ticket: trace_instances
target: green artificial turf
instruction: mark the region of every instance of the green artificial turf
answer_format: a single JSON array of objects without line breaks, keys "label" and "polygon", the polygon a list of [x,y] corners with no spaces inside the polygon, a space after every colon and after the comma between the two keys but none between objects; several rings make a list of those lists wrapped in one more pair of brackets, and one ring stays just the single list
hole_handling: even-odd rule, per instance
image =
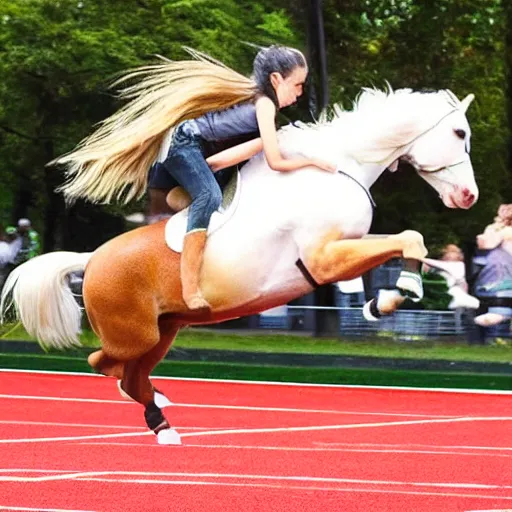
[{"label": "green artificial turf", "polygon": [[[288,367],[199,362],[162,361],[153,373],[158,376],[167,376],[196,378],[288,382],[331,384],[447,388],[483,389],[496,390],[512,390],[512,378],[507,375],[459,373],[449,372],[408,371],[363,368],[359,369],[304,367]],[[14,369],[85,372],[90,374],[91,370],[84,357],[72,357],[49,355],[0,354],[0,368]]]}]

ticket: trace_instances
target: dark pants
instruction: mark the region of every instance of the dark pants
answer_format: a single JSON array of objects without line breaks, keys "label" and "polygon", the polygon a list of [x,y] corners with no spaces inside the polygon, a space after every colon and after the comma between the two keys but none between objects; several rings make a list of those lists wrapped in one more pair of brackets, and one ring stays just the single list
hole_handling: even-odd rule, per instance
[{"label": "dark pants", "polygon": [[179,184],[190,194],[192,201],[189,211],[187,232],[207,229],[212,214],[220,207],[222,200],[222,192],[214,176],[203,155],[202,140],[195,123],[186,121],[178,126],[174,134],[172,143],[167,157],[161,164],[160,172],[154,172],[150,179],[149,185],[157,188],[158,182],[166,181],[158,178],[163,168],[168,174],[171,179],[167,181],[166,185],[172,184],[172,180]]}]

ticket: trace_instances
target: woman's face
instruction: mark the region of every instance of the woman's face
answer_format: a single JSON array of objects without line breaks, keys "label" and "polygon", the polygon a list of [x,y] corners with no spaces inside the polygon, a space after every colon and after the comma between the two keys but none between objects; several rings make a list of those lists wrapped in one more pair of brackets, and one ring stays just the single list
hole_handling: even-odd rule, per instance
[{"label": "woman's face", "polygon": [[464,256],[461,249],[457,246],[452,244],[449,244],[445,249],[442,259],[445,261],[462,261],[464,260]]},{"label": "woman's face", "polygon": [[271,78],[271,82],[274,88],[279,104],[279,108],[283,108],[291,105],[297,101],[297,98],[303,94],[303,89],[308,73],[307,68],[301,67],[297,67],[285,78],[279,73],[272,73]]}]

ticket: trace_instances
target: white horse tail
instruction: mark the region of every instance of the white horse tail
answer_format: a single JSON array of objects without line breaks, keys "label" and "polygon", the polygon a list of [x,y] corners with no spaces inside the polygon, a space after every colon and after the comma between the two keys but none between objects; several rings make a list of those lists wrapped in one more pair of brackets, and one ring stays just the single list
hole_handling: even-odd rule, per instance
[{"label": "white horse tail", "polygon": [[0,303],[0,322],[4,322],[8,311],[14,303],[16,315],[30,335],[35,337],[43,348],[52,348],[64,349],[74,346],[80,346],[79,335],[81,331],[81,308],[74,298],[73,294],[67,280],[67,275],[73,272],[83,271],[93,253],[53,252],[33,258],[13,270],[6,281],[1,294]]}]

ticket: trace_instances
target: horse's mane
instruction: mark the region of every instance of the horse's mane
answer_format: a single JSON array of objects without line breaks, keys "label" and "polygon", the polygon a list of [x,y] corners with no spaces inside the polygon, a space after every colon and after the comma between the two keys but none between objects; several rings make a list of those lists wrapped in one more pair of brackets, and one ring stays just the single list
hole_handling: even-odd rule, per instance
[{"label": "horse's mane", "polygon": [[[322,114],[316,123],[288,126],[280,130],[280,142],[286,153],[299,153],[309,156],[335,157],[342,150],[360,162],[383,162],[394,153],[396,149],[406,145],[433,126],[443,117],[452,111],[460,108],[461,102],[450,90],[430,91],[414,91],[410,89],[400,89],[393,91],[390,86],[386,91],[373,88],[364,88],[352,104],[352,110],[345,110],[341,104],[336,104]],[[302,137],[299,130],[303,131]]]}]

